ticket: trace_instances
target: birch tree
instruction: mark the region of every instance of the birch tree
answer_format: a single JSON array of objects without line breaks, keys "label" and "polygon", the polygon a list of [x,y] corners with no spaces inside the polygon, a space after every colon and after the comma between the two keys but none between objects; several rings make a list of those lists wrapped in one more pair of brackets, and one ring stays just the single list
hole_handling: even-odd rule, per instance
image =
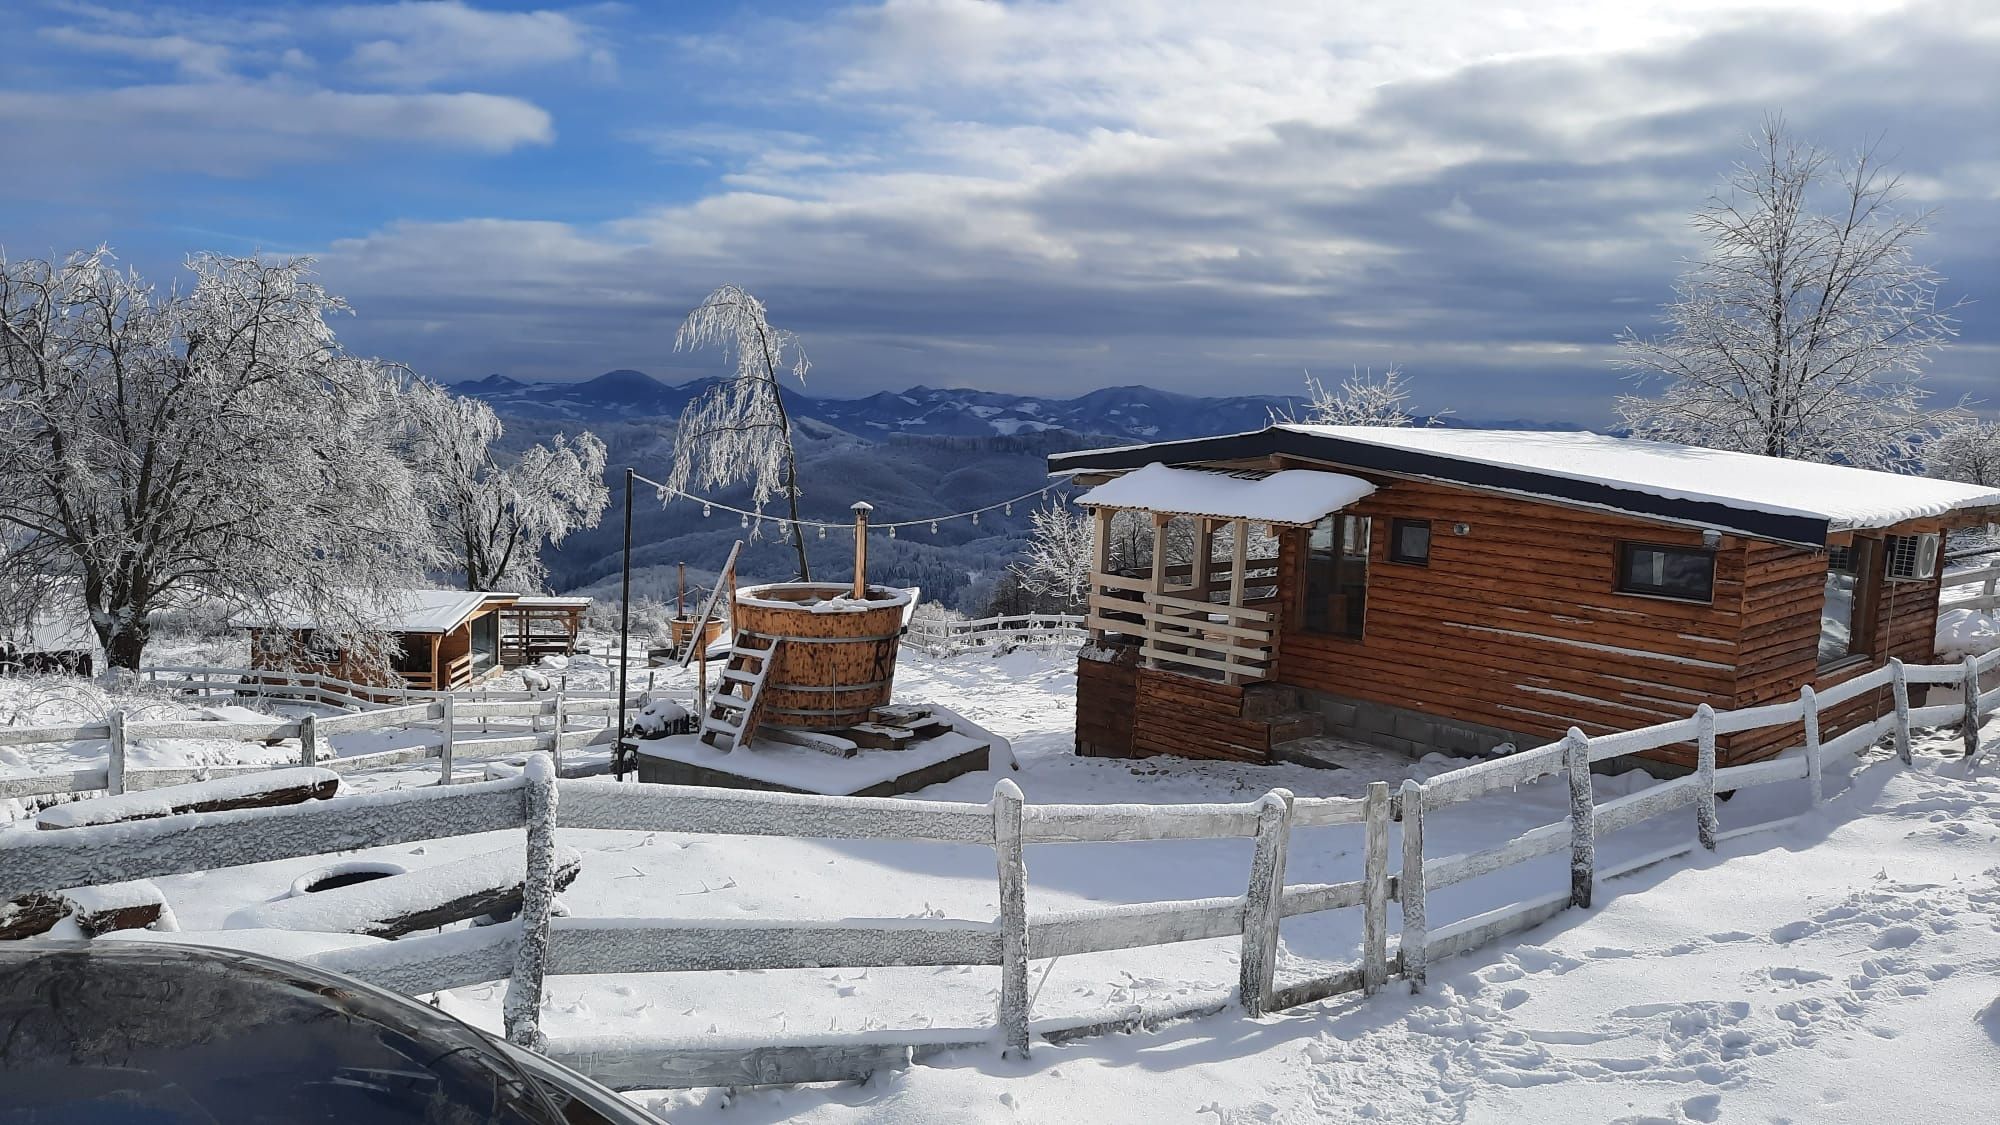
[{"label": "birch tree", "polygon": [[1089,591],[1094,558],[1092,517],[1086,512],[1065,502],[1060,497],[1051,497],[1048,503],[1031,514],[1031,536],[1024,557],[1014,565],[1013,570],[1022,587],[1033,595],[1054,599],[1066,608],[1080,605]]},{"label": "birch tree", "polygon": [[413,434],[411,455],[434,534],[469,590],[540,591],[548,580],[542,550],[560,544],[571,532],[596,526],[610,498],[603,479],[606,445],[587,430],[573,439],[561,434],[505,459],[494,449],[505,427],[487,402],[455,395],[433,382],[419,379],[410,384],[404,396]]},{"label": "birch tree", "polygon": [[1926,415],[1920,377],[1933,354],[1955,334],[1952,312],[1938,304],[1939,274],[1913,257],[1932,214],[1900,211],[1901,179],[1884,169],[1872,147],[1845,161],[1791,136],[1781,118],[1770,118],[1750,142],[1751,155],[1691,221],[1709,247],[1676,282],[1674,299],[1663,309],[1664,335],[1642,338],[1628,329],[1619,337],[1621,364],[1640,384],[1659,383],[1657,397],[1625,396],[1618,409],[1636,435],[1763,455],[1891,469],[1912,462],[1921,434],[1937,420]]},{"label": "birch tree", "polygon": [[[1407,411],[1411,392],[1400,368],[1392,366],[1379,378],[1371,371],[1357,371],[1336,388],[1330,389],[1318,378],[1308,374],[1305,380],[1307,391],[1306,400],[1295,414],[1289,410],[1272,412],[1273,421],[1323,425],[1344,425],[1400,427],[1414,425],[1415,417]],[[1435,424],[1435,413],[1426,424]]]},{"label": "birch tree", "polygon": [[203,254],[188,260],[188,287],[158,293],[101,249],[59,261],[0,261],[0,590],[34,591],[62,581],[78,589],[111,666],[131,669],[141,664],[152,613],[185,600],[210,599],[274,614],[308,612],[331,632],[366,632],[364,605],[371,591],[413,584],[435,555],[410,473],[394,448],[396,387],[381,363],[343,354],[326,319],[348,307],[311,280],[310,259],[264,260]]},{"label": "birch tree", "polygon": [[810,364],[795,334],[769,326],[764,303],[735,285],[723,285],[691,311],[676,335],[676,351],[717,345],[733,363],[733,373],[692,400],[680,416],[669,485],[676,490],[724,488],[747,481],[751,491],[751,507],[760,513],[772,498],[782,492],[786,499],[800,580],[811,578],[803,528],[799,523],[797,458],[779,374],[788,369],[802,383]]}]

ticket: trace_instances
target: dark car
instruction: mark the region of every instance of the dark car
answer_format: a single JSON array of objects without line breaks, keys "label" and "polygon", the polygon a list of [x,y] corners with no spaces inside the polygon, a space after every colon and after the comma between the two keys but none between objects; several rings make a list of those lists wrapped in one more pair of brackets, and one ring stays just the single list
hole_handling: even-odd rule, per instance
[{"label": "dark car", "polygon": [[0,1125],[163,1123],[167,1125],[316,1125],[320,1123],[424,1123],[428,1125],[658,1125],[657,1119],[618,1095],[529,1051],[519,1049],[422,1003],[328,971],[246,952],[159,943],[50,943],[0,949]]}]

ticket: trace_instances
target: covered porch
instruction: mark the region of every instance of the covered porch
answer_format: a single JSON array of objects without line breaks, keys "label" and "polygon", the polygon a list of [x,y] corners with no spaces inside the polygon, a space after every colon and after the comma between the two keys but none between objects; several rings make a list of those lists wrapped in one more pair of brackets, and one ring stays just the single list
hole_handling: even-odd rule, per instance
[{"label": "covered porch", "polygon": [[1093,511],[1094,529],[1087,623],[1093,647],[1134,646],[1139,664],[1235,686],[1271,680],[1284,621],[1278,594],[1278,536],[1283,528],[1305,528],[1375,492],[1375,485],[1358,477],[1316,470],[1234,471],[1176,468],[1154,463],[1097,486],[1078,500]]}]

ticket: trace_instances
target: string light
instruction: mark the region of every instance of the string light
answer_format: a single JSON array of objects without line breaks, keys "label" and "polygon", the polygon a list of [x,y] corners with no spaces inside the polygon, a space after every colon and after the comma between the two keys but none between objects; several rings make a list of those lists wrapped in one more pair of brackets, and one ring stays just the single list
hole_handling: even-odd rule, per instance
[{"label": "string light", "polygon": [[[700,503],[704,517],[711,517],[715,507],[739,515],[741,526],[749,528],[753,518],[759,531],[767,519],[781,527],[815,527],[824,539],[827,528],[848,528],[849,523],[786,518],[768,515],[762,512],[733,507],[668,486],[635,473],[635,478],[657,489],[663,500],[676,496]],[[1000,502],[962,512],[870,525],[875,529],[888,531],[893,539],[898,528],[930,525],[935,533],[941,523],[962,518],[969,519],[977,526],[983,513],[999,510],[1011,517],[1015,504],[1045,495],[1068,486],[1068,482],[1056,482],[1037,490]]]},{"label": "string light", "polygon": [[971,521],[974,526],[979,526],[980,515],[977,511],[971,514]]}]

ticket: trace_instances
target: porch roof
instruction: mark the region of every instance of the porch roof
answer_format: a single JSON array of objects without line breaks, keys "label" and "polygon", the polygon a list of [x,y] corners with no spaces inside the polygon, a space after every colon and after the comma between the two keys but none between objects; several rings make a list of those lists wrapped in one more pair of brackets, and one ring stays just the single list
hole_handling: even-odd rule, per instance
[{"label": "porch roof", "polygon": [[[363,597],[358,607],[360,622],[369,628],[392,633],[449,633],[489,605],[497,607],[513,603],[518,596],[511,593],[425,589],[386,590]],[[265,628],[299,630],[319,628],[322,624],[309,612],[299,607],[268,614],[248,612],[235,615],[229,624],[236,628]]]},{"label": "porch roof", "polygon": [[1364,479],[1340,473],[1315,470],[1285,470],[1271,473],[1231,472],[1171,467],[1156,461],[1090,490],[1077,500],[1084,506],[1145,510],[1159,513],[1293,525],[1309,525],[1375,492],[1377,487]]}]

